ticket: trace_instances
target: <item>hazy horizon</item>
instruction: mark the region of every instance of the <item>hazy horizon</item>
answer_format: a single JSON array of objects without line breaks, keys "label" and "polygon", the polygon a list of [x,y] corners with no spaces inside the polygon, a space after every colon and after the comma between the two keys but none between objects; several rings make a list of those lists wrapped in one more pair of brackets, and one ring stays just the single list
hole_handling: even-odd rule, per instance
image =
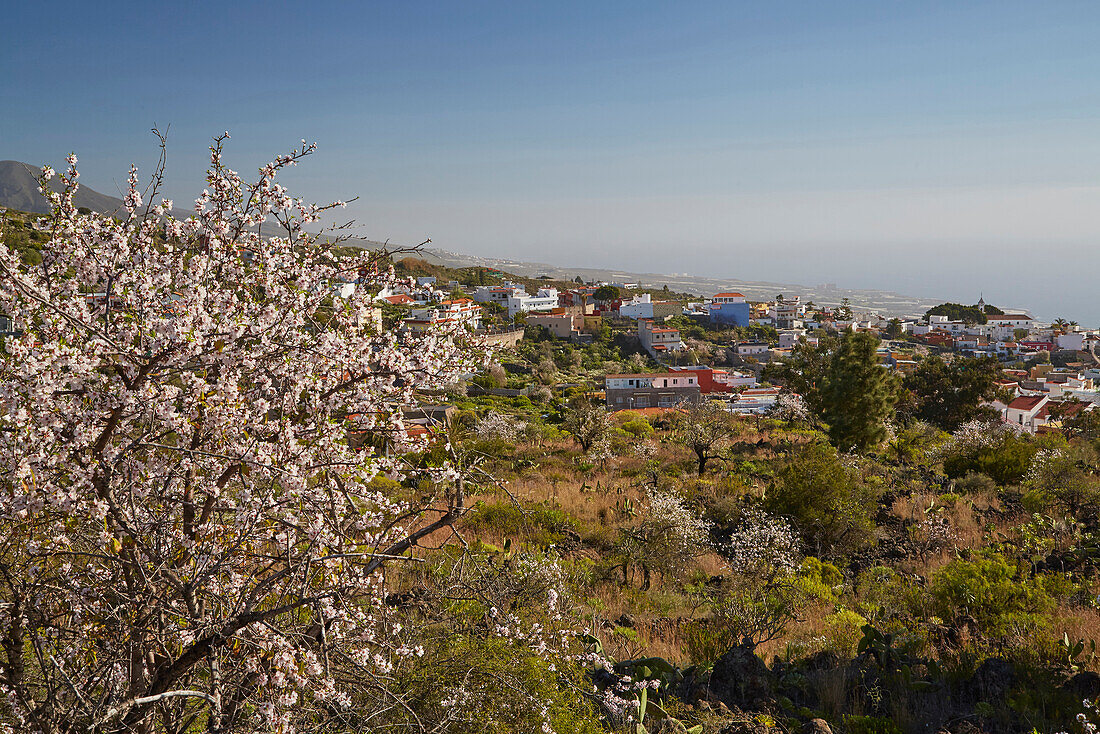
[{"label": "hazy horizon", "polygon": [[526,7],[503,3],[315,4],[307,16],[280,3],[196,3],[181,8],[69,3],[12,7],[0,35],[0,93],[9,104],[0,121],[0,158],[59,164],[70,150],[81,158],[82,184],[114,195],[132,160],[148,174],[157,154],[148,128],[169,126],[169,195],[185,208],[200,190],[209,139],[229,129],[228,162],[243,174],[304,138],[319,142],[318,153],[286,177],[295,193],[320,201],[361,197],[344,212],[361,223],[355,233],[373,239],[416,243],[430,236],[438,247],[478,255],[607,268],[887,290],[972,303],[977,299],[1029,308],[1037,317],[1100,325],[1100,217],[1100,52],[1095,43],[1100,7],[1090,3],[973,2],[889,6],[876,3],[566,3]]}]

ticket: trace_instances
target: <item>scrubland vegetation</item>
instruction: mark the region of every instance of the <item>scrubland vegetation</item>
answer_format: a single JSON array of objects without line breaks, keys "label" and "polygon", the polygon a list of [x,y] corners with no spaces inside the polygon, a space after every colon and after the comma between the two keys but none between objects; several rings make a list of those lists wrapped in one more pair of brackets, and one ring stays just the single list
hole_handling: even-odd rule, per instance
[{"label": "scrubland vegetation", "polygon": [[[673,670],[648,666],[663,681],[655,696],[671,716],[705,731],[766,730],[768,721],[787,731],[820,717],[837,731],[1050,731],[1071,726],[1084,698],[1100,693],[1093,642],[1100,633],[1095,566],[1100,550],[1095,513],[1100,494],[1095,445],[1078,436],[1022,436],[986,423],[966,423],[950,433],[918,420],[899,427],[877,450],[856,454],[838,452],[818,425],[771,419],[707,416],[726,423],[711,468],[701,476],[691,444],[691,414],[621,412],[587,451],[563,427],[580,408],[551,400],[531,411],[526,398],[480,398],[459,415],[454,439],[487,457],[485,467],[500,483],[485,484],[458,528],[471,549],[499,559],[551,556],[570,578],[570,591],[607,655],[622,662],[661,657]],[[653,731],[679,730],[653,721]]]}]

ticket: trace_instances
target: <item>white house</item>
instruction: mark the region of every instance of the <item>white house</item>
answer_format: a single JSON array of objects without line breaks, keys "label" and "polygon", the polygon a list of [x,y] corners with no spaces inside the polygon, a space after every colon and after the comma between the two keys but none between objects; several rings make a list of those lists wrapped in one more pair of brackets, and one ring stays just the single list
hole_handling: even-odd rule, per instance
[{"label": "white house", "polygon": [[673,407],[682,403],[696,403],[700,400],[701,392],[698,376],[690,373],[613,374],[605,376],[605,395],[607,407],[612,410],[633,409],[655,407]]},{"label": "white house", "polygon": [[768,316],[778,328],[783,328],[787,329],[800,327],[802,318],[805,314],[805,307],[800,301],[800,297],[796,296],[788,299],[780,298],[770,305],[768,309]]},{"label": "white house", "polygon": [[525,293],[515,295],[507,300],[508,315],[513,317],[520,312],[550,312],[557,308],[559,303],[559,294],[556,288],[541,288],[534,297]]},{"label": "white house", "polygon": [[638,319],[638,336],[643,346],[650,354],[656,358],[668,353],[681,351],[684,347],[679,330],[674,328],[664,328],[656,326],[652,319]]},{"label": "white house", "polygon": [[768,343],[758,342],[743,342],[736,345],[735,350],[737,355],[742,357],[749,356],[758,356],[767,354],[770,349]]},{"label": "white house", "polygon": [[1025,328],[1029,329],[1033,326],[1034,320],[1026,314],[1006,314],[1002,315],[989,315],[987,318],[987,324],[991,326],[1008,326],[1014,328]]},{"label": "white house", "polygon": [[481,303],[496,303],[506,307],[509,317],[514,317],[517,313],[535,311],[548,312],[558,307],[558,291],[554,288],[541,288],[535,296],[529,295],[522,286],[514,283],[506,283],[500,286],[481,286],[474,293],[474,300]]},{"label": "white house", "polygon": [[414,332],[422,332],[431,328],[462,327],[472,330],[480,329],[481,321],[482,307],[470,299],[464,298],[443,301],[438,305],[420,309],[415,309],[411,312],[411,316],[403,321],[404,326]]},{"label": "white house", "polygon": [[476,302],[483,303],[496,303],[500,305],[506,305],[509,298],[519,294],[526,294],[523,286],[509,282],[502,285],[496,286],[479,286],[476,290],[473,297]]},{"label": "white house", "polygon": [[779,347],[782,349],[790,349],[798,343],[806,336],[806,329],[792,329],[783,331],[779,333]]},{"label": "white house", "polygon": [[650,319],[654,318],[653,309],[653,303],[650,293],[636,294],[631,300],[621,304],[618,310],[621,317],[635,319]]},{"label": "white house", "polygon": [[764,413],[775,407],[781,391],[777,388],[750,388],[743,391],[732,398],[729,404],[729,411],[739,413]]},{"label": "white house", "polygon": [[1080,351],[1084,349],[1085,335],[1081,332],[1068,332],[1070,333],[1060,334],[1056,339],[1056,343],[1059,349]]},{"label": "white house", "polygon": [[1004,412],[1004,420],[1009,423],[1020,426],[1030,433],[1035,433],[1034,419],[1049,401],[1047,395],[1024,395],[1014,399],[1009,403]]},{"label": "white house", "polygon": [[622,302],[619,306],[618,312],[621,317],[635,319],[649,318],[660,319],[682,314],[684,310],[679,302],[671,301],[655,301],[649,293],[642,293],[634,296],[631,300]]}]

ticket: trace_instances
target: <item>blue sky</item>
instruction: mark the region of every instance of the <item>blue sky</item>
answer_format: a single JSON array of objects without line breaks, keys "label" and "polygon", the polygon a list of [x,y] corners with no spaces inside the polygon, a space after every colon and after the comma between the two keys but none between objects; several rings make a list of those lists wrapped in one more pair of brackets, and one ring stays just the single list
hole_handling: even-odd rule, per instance
[{"label": "blue sky", "polygon": [[411,243],[428,237],[449,250],[554,262],[885,289],[973,302],[977,297],[1100,325],[1100,206],[1100,6],[1093,2],[724,2],[205,3],[20,3],[6,9],[0,36],[0,158],[59,163],[70,150],[81,158],[82,182],[107,193],[115,192],[132,160],[148,171],[157,151],[147,129],[170,124],[169,190],[181,204],[199,189],[210,136],[231,131],[230,163],[246,172],[303,138],[319,142],[319,152],[288,179],[297,192],[317,200],[362,197],[348,209],[363,236]]}]

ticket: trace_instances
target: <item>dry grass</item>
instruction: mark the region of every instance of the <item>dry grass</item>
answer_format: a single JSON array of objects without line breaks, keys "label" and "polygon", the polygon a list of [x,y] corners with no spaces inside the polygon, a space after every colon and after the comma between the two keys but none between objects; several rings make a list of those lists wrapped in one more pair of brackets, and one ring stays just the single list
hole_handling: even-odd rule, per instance
[{"label": "dry grass", "polygon": [[[1083,640],[1086,648],[1076,663],[1084,669],[1095,671],[1100,670],[1100,610],[1082,607],[1070,607],[1063,605],[1053,614],[1055,633],[1064,632],[1072,642]],[[1098,650],[1096,656],[1092,655],[1090,644],[1093,640],[1097,643]]]}]

